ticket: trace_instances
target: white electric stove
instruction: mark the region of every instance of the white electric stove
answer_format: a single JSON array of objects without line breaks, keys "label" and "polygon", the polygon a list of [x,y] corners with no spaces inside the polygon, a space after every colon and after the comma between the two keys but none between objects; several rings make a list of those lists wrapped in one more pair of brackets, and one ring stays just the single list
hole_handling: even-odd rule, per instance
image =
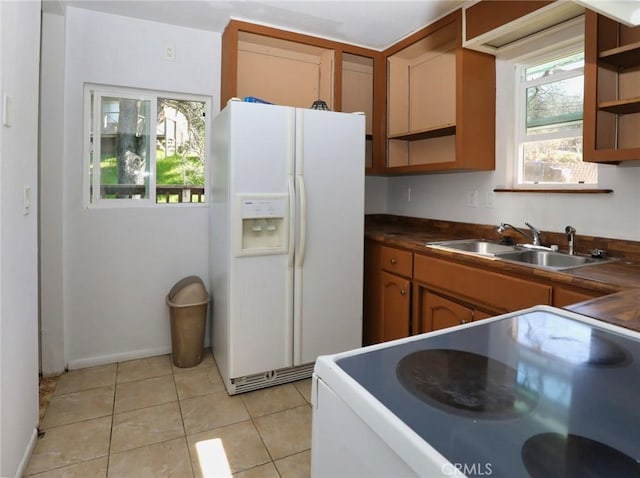
[{"label": "white electric stove", "polygon": [[561,309],[540,306],[466,325],[321,358],[316,361],[313,383],[312,477],[404,477],[472,476],[552,478],[557,477],[640,477],[640,334]]}]

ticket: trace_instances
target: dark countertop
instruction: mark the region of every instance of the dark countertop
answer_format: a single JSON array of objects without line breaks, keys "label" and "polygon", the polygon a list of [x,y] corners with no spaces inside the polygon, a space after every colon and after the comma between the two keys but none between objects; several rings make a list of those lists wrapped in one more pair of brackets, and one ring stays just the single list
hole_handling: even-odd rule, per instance
[{"label": "dark countertop", "polygon": [[406,249],[413,252],[455,261],[479,267],[526,277],[591,290],[606,296],[570,306],[567,309],[628,328],[640,331],[640,263],[625,260],[618,260],[602,264],[558,271],[493,259],[471,254],[462,253],[427,247],[426,243],[431,242],[456,239],[485,238],[495,240],[495,237],[487,237],[486,230],[463,230],[459,227],[431,229],[410,224],[402,224],[395,221],[387,224],[367,223],[364,237],[389,246]]},{"label": "dark countertop", "polygon": [[633,330],[640,331],[640,289],[631,289],[595,299],[574,304],[565,308],[577,313],[598,319]]}]

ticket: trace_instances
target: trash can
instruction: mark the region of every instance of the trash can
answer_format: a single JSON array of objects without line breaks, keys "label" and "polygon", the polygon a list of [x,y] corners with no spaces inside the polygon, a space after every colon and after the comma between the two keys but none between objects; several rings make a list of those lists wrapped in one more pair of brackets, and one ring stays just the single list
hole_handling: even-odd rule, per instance
[{"label": "trash can", "polygon": [[170,309],[172,356],[174,365],[183,368],[192,367],[199,364],[202,359],[208,303],[210,299],[202,280],[196,276],[190,276],[182,279],[175,284],[166,297],[166,302]]}]

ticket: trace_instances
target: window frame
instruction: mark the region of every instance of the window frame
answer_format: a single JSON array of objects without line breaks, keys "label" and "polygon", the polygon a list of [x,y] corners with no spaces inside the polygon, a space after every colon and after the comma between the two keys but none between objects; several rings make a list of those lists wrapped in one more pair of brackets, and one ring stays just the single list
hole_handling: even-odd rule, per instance
[{"label": "window frame", "polygon": [[[90,209],[116,208],[193,207],[208,207],[209,198],[207,193],[210,182],[210,164],[211,160],[210,145],[211,106],[212,102],[210,96],[183,93],[90,83],[84,83],[83,110],[83,169],[82,194],[84,207]],[[101,154],[99,137],[93,129],[92,125],[101,125],[101,110],[100,106],[102,97],[124,98],[150,101],[149,116],[154,119],[149,125],[149,164],[148,197],[142,198],[123,198],[113,199],[100,197],[100,158]],[[205,106],[205,128],[204,149],[205,153],[204,172],[204,179],[205,201],[196,203],[189,202],[171,203],[167,202],[157,203],[157,161],[155,145],[157,141],[157,103],[159,98],[171,99],[185,101],[202,102]],[[90,166],[93,162],[93,176],[90,175]]]},{"label": "window frame", "polygon": [[[579,73],[575,70],[571,72],[554,75],[552,81],[533,80],[529,82],[524,81],[525,70],[535,65],[581,52],[584,52],[584,38],[580,37],[571,40],[556,48],[548,47],[524,55],[514,60],[515,128],[513,137],[515,158],[513,158],[512,183],[514,189],[546,189],[550,190],[559,189],[573,189],[577,190],[598,188],[600,178],[594,183],[568,183],[552,182],[536,183],[523,181],[524,144],[532,142],[532,136],[527,134],[527,88],[539,84],[543,84],[560,81],[579,76],[584,76],[584,66]],[[538,141],[550,140],[573,137],[578,135],[583,137],[583,122],[575,130],[575,134],[569,130],[560,132],[547,133],[534,135]]]}]

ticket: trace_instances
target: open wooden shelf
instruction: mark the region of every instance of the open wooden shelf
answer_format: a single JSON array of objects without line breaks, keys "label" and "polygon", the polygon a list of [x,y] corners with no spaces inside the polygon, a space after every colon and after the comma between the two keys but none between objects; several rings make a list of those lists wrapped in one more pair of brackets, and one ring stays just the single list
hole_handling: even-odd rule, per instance
[{"label": "open wooden shelf", "polygon": [[615,114],[631,114],[640,112],[640,97],[602,102],[598,104],[598,110],[604,111]]},{"label": "open wooden shelf", "polygon": [[583,161],[616,164],[626,160],[631,162],[640,160],[640,83],[640,27],[629,27],[588,9],[585,12],[585,59],[584,80]]},{"label": "open wooden shelf", "polygon": [[443,171],[495,170],[495,56],[462,48],[462,10],[457,10],[405,38],[383,52],[386,62],[387,149],[386,174],[413,174]]},{"label": "open wooden shelf", "polygon": [[634,43],[625,45],[600,52],[599,56],[599,60],[603,63],[619,68],[624,69],[637,66],[640,64],[640,42],[636,42]]},{"label": "open wooden shelf", "polygon": [[387,136],[390,139],[396,139],[400,140],[413,141],[432,138],[454,135],[456,131],[456,126],[454,123],[449,125],[445,125],[420,131],[415,131]]}]

